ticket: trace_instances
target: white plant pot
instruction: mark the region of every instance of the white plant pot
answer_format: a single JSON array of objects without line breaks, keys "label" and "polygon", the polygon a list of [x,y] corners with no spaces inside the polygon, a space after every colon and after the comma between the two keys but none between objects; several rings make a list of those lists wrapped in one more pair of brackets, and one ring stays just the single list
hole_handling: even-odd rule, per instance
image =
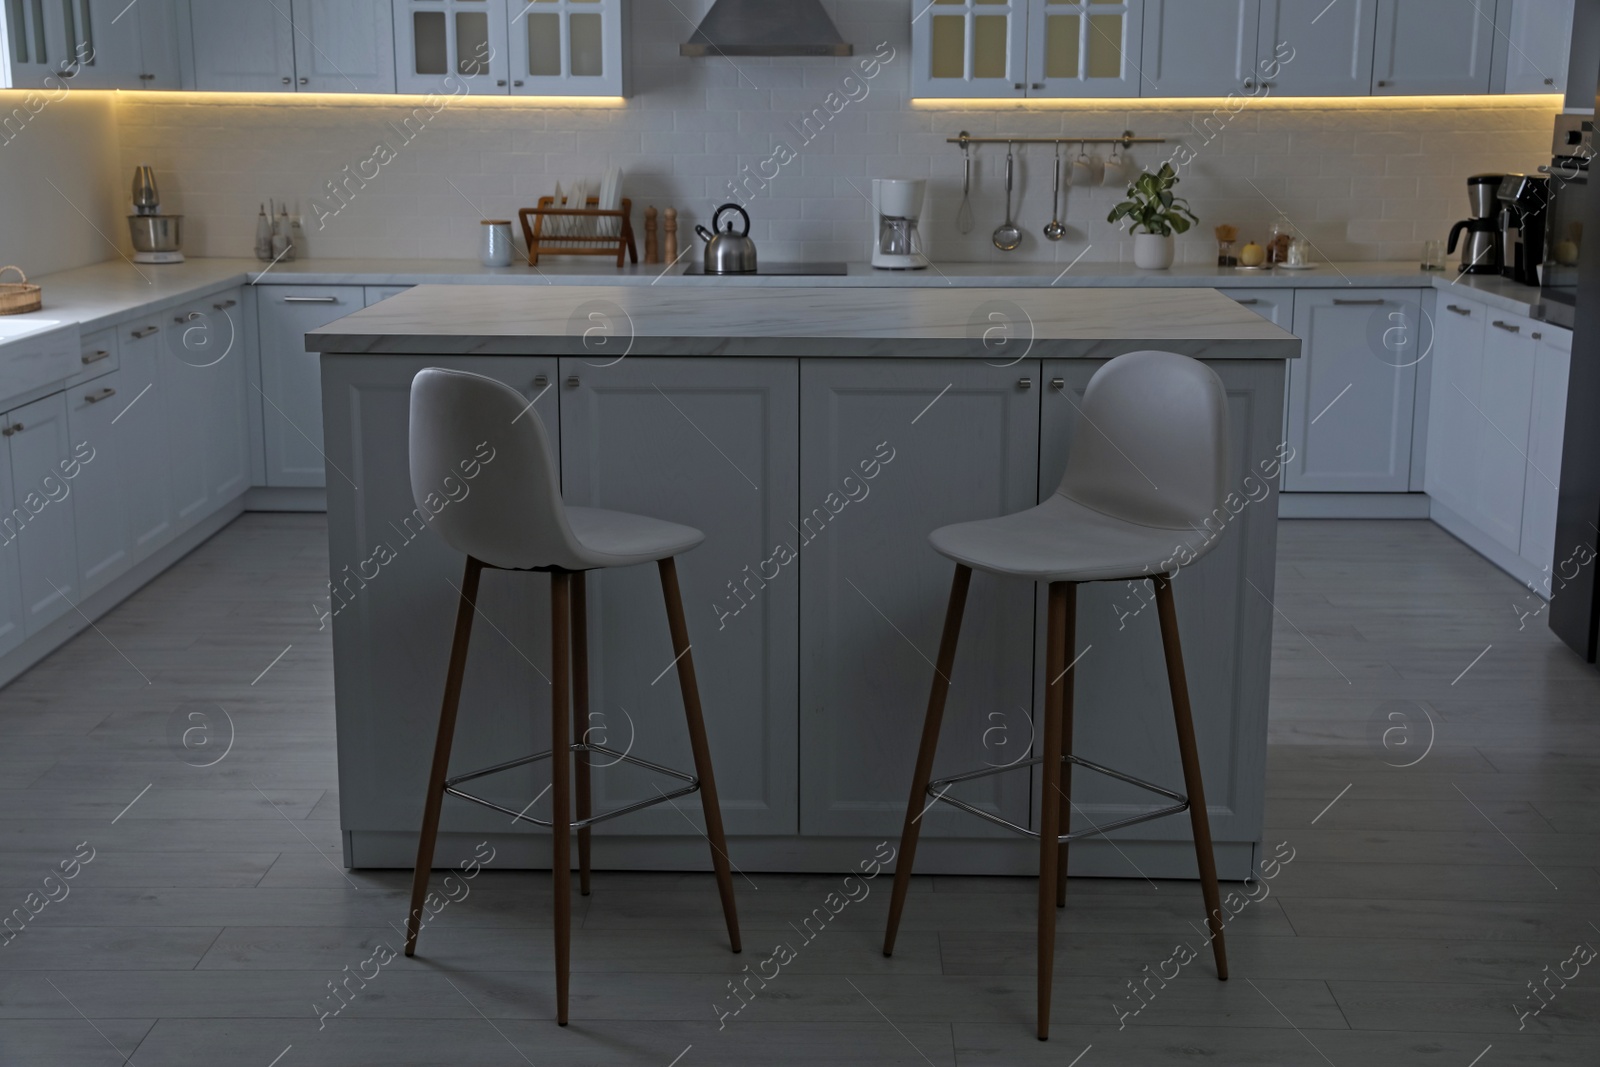
[{"label": "white plant pot", "polygon": [[1137,232],[1134,236],[1134,262],[1138,268],[1156,270],[1169,268],[1173,264],[1175,249],[1174,238],[1170,235],[1161,235]]}]

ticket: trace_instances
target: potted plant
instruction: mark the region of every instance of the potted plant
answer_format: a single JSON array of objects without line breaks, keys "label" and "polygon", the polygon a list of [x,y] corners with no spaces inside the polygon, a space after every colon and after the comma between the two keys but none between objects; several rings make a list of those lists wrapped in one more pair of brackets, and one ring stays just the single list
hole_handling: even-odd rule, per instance
[{"label": "potted plant", "polygon": [[1164,269],[1171,266],[1174,256],[1173,234],[1186,232],[1198,220],[1184,199],[1174,197],[1172,190],[1179,180],[1170,162],[1163,164],[1158,172],[1143,171],[1127,190],[1127,199],[1115,206],[1107,217],[1108,223],[1130,218],[1135,241],[1134,253],[1135,265],[1145,269]]}]

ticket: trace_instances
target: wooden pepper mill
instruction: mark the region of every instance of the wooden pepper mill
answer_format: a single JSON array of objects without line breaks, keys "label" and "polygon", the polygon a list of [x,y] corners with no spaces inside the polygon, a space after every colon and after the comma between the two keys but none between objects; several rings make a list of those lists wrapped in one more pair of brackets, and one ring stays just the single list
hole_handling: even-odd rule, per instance
[{"label": "wooden pepper mill", "polygon": [[666,263],[673,264],[678,260],[677,217],[676,209],[670,207],[664,210],[664,224],[665,234],[663,254]]},{"label": "wooden pepper mill", "polygon": [[648,207],[645,212],[645,250],[644,263],[649,264],[658,264],[660,260],[658,238],[657,209],[653,205]]}]

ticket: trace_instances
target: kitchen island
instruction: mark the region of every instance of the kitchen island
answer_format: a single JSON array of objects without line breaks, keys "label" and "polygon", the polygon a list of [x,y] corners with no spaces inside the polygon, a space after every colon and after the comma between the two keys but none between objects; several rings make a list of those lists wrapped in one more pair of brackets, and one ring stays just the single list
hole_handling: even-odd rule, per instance
[{"label": "kitchen island", "polygon": [[[1275,552],[1276,473],[1286,458],[1282,437],[1285,361],[1299,355],[1300,341],[1214,290],[828,289],[799,286],[743,291],[635,286],[421,286],[308,334],[307,348],[321,352],[331,569],[329,595],[312,608],[334,632],[341,807],[346,863],[359,868],[411,865],[463,561],[430,531],[412,499],[407,466],[409,381],[424,366],[446,366],[487,374],[522,390],[556,442],[567,502],[649,514],[702,528],[708,538],[678,562],[733,861],[742,870],[828,871],[846,867],[898,832],[952,566],[926,544],[936,526],[1024,509],[1055,489],[1087,379],[1108,357],[1154,347],[1204,359],[1228,386],[1236,492],[1217,524],[1219,546],[1175,581],[1219,868],[1228,879],[1247,875],[1261,841]],[[1077,753],[1148,779],[1181,783],[1155,614],[1144,583],[1089,585],[1079,595]],[[972,587],[936,773],[1019,762],[1033,753],[1032,711],[1042,707],[1042,599],[1030,585],[979,576]],[[591,740],[673,766],[690,765],[660,597],[652,567],[590,577]],[[452,766],[479,767],[549,747],[547,578],[491,571],[484,580]],[[696,806],[661,806],[595,829],[596,868],[699,869],[706,865]],[[942,806],[928,814],[919,867],[926,872],[1032,873],[1037,847]],[[1074,874],[1193,876],[1186,820],[1160,820],[1073,848]],[[492,840],[501,866],[548,866],[548,837],[493,811],[447,803],[442,856],[468,841]],[[966,798],[1020,824],[1030,822],[1031,775],[1021,771],[970,783]],[[1109,821],[1144,802],[1115,781],[1080,781],[1076,825]],[[649,776],[622,766],[595,769],[595,803],[603,809],[656,795]],[[516,811],[546,788],[548,768],[528,768],[486,780],[483,794]],[[528,811],[548,818],[547,792]]]}]

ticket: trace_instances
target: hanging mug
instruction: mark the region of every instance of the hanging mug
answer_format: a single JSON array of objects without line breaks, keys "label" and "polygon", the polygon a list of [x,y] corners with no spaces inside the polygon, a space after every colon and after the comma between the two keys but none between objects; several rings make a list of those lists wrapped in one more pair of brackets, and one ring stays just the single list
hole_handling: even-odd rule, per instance
[{"label": "hanging mug", "polygon": [[1103,167],[1103,184],[1108,187],[1118,187],[1125,186],[1128,182],[1129,170],[1129,161],[1122,144],[1118,143],[1113,145],[1111,152]]},{"label": "hanging mug", "polygon": [[1104,174],[1104,165],[1097,155],[1089,154],[1085,145],[1080,144],[1080,153],[1073,162],[1071,170],[1072,176],[1071,182],[1073,186],[1087,187],[1099,184]]}]

